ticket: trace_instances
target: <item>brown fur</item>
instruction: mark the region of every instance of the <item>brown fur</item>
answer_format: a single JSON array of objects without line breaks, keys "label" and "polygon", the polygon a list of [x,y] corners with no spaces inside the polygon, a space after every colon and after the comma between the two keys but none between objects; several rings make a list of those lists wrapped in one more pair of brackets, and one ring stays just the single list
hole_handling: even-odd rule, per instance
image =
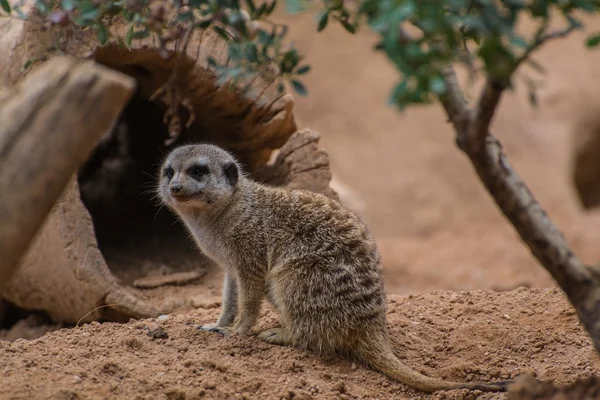
[{"label": "brown fur", "polygon": [[[326,196],[308,191],[268,187],[246,178],[234,158],[222,149],[209,145],[188,145],[173,150],[162,165],[159,192],[164,203],[178,214],[194,237],[200,249],[224,268],[226,275],[224,287],[222,314],[216,324],[202,326],[203,330],[223,333],[249,334],[257,319],[262,301],[265,295],[279,313],[281,327],[259,333],[258,337],[270,343],[291,346],[321,353],[333,353],[357,359],[398,381],[425,392],[462,388],[496,391],[505,390],[505,383],[467,383],[451,382],[425,376],[404,365],[394,354],[389,343],[386,319],[386,300],[381,272],[380,256],[373,237],[356,215]],[[179,201],[172,196],[171,186],[178,191]],[[193,165],[206,166],[194,170]]]}]

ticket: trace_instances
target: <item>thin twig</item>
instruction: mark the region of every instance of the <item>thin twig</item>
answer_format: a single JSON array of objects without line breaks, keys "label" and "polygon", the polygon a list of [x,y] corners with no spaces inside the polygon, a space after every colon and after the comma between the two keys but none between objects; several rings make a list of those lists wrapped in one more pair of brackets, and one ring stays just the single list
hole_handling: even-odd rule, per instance
[{"label": "thin twig", "polygon": [[547,27],[547,23],[545,23],[539,28],[534,41],[530,47],[518,58],[516,63],[515,70],[519,66],[530,57],[533,52],[537,50],[545,43],[551,40],[559,39],[564,38],[581,27],[577,25],[571,25],[564,29],[558,30],[548,33],[543,33]]},{"label": "thin twig", "polygon": [[123,304],[118,303],[116,304],[108,304],[96,307],[79,319],[77,323],[76,322],[76,327],[79,327],[80,322],[88,316],[94,312],[102,308],[118,306]]},{"label": "thin twig", "polygon": [[[481,93],[476,109],[475,123],[469,133],[471,141],[470,145],[475,149],[479,148],[485,144],[485,140],[488,135],[489,127],[499,104],[502,94],[509,84],[509,79],[500,79],[488,77],[486,84]],[[576,25],[571,25],[567,28],[548,33],[545,32],[550,21],[545,20],[537,30],[534,41],[527,49],[517,60],[511,72],[511,76],[522,63],[528,59],[534,51],[538,50],[547,41],[565,37],[579,27]]]}]

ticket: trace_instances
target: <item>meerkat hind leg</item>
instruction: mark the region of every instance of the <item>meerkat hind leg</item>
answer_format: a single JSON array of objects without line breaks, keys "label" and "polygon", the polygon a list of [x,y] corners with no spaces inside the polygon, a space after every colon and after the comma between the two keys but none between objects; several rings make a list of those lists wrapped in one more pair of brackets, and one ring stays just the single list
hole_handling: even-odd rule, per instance
[{"label": "meerkat hind leg", "polygon": [[268,343],[281,346],[292,346],[291,341],[290,341],[285,328],[274,328],[263,331],[259,333],[257,337],[262,340]]}]

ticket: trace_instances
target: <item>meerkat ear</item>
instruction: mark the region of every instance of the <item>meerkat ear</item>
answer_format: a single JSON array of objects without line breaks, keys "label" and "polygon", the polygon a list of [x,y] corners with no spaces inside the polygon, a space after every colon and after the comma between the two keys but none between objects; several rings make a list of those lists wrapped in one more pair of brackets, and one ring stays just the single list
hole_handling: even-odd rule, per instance
[{"label": "meerkat ear", "polygon": [[232,162],[228,162],[223,166],[223,170],[225,175],[227,178],[231,186],[233,187],[237,184],[239,177],[239,173],[238,168],[236,164]]}]

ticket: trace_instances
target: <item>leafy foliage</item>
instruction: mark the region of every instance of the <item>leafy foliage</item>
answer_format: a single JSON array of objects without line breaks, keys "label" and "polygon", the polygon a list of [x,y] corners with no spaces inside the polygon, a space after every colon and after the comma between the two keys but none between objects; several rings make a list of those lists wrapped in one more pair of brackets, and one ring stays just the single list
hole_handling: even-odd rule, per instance
[{"label": "leafy foliage", "polygon": [[[543,70],[531,58],[531,53],[549,39],[565,36],[584,25],[575,15],[579,13],[596,13],[600,7],[600,0],[394,0],[359,0],[351,10],[343,0],[324,0],[326,9],[317,15],[319,32],[327,26],[329,16],[334,15],[349,32],[354,33],[363,22],[380,37],[375,49],[384,53],[400,72],[402,78],[392,91],[390,102],[401,109],[411,104],[423,104],[445,94],[447,89],[441,71],[451,63],[463,64],[470,72],[472,77],[482,74],[509,89],[512,85],[512,78],[517,68],[524,62],[528,63],[538,71]],[[527,37],[518,31],[517,22],[526,16],[531,17],[538,27],[533,36]],[[562,18],[564,28],[559,31],[549,31],[551,18]],[[600,44],[600,33],[587,38],[586,44],[591,48]],[[535,101],[535,87],[531,78],[525,77],[531,100]],[[289,4],[300,0],[287,0]]]},{"label": "leafy foliage", "polygon": [[[308,72],[311,67],[300,64],[304,57],[292,46],[286,46],[285,40],[288,30],[286,26],[272,22],[269,18],[277,4],[277,0],[267,0],[259,5],[253,0],[244,0],[244,8],[239,0],[173,0],[173,12],[166,1],[160,2],[145,0],[35,0],[35,7],[51,26],[62,26],[75,25],[94,32],[99,43],[104,46],[112,39],[129,48],[134,40],[155,37],[161,47],[161,53],[167,55],[166,45],[172,41],[185,42],[184,38],[195,30],[212,30],[228,42],[229,51],[227,65],[220,65],[214,60],[210,60],[210,64],[215,70],[220,85],[242,82],[252,82],[259,75],[273,81],[277,78],[283,78],[301,95],[307,95],[307,90],[298,77]],[[124,37],[114,37],[107,27],[108,18],[119,19],[129,27]],[[18,6],[12,9],[6,0],[0,0],[0,5],[6,14],[18,14],[21,18],[25,17]],[[280,93],[285,89],[282,81],[278,86]]]},{"label": "leafy foliage", "polygon": [[[361,0],[354,2],[343,0],[323,0],[321,8],[315,17],[316,30],[321,31],[335,21],[350,33],[355,33],[363,23],[380,36],[375,50],[382,52],[398,69],[401,79],[391,92],[390,103],[402,109],[408,105],[428,103],[439,96],[445,96],[447,89],[441,70],[452,62],[465,65],[472,77],[482,74],[508,88],[512,87],[514,73],[523,62],[540,72],[544,71],[531,57],[531,53],[549,39],[564,36],[583,26],[576,13],[596,13],[600,7],[600,0]],[[155,36],[163,46],[170,41],[180,40],[193,29],[212,30],[229,42],[229,59],[227,65],[220,65],[214,60],[210,60],[221,84],[233,81],[252,81],[257,75],[284,78],[298,94],[305,95],[309,92],[299,78],[310,71],[310,66],[302,63],[304,57],[286,41],[287,26],[273,22],[269,18],[277,6],[277,0],[208,0],[173,0],[175,14],[169,17],[162,5],[146,0],[36,0],[36,8],[53,25],[76,25],[93,29],[100,44],[107,44],[111,35],[105,24],[107,18],[120,18],[130,26],[125,37],[116,39],[128,47],[137,39]],[[518,21],[526,16],[533,18],[539,28],[529,38],[517,29]],[[285,0],[286,12],[299,13],[308,9],[311,2],[307,0]],[[533,79],[525,75],[524,80],[534,104],[536,86]],[[564,30],[551,32],[549,27],[552,18],[564,20]],[[0,0],[2,12],[22,14],[16,6],[12,11],[7,0]],[[586,39],[587,47],[600,45],[600,34],[596,33]],[[282,92],[285,88],[281,82],[278,87]]]}]

